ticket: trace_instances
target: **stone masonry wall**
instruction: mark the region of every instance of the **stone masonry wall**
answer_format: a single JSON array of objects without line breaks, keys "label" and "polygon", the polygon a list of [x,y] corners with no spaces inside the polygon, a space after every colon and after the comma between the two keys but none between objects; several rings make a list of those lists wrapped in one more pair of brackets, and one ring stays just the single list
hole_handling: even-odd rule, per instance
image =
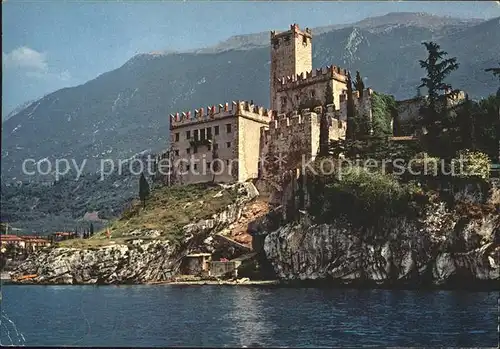
[{"label": "stone masonry wall", "polygon": [[[261,128],[260,146],[261,157],[265,157],[266,160],[261,171],[261,177],[274,176],[278,175],[284,171],[295,168],[300,165],[304,155],[304,160],[306,161],[316,156],[319,149],[320,131],[320,118],[323,113],[323,107],[316,107],[313,112],[306,109],[300,114],[298,113],[288,116],[281,114],[269,123],[268,128]],[[325,114],[330,126],[329,129],[329,138],[334,139],[345,138],[345,122],[339,121],[333,105],[329,105]]]}]

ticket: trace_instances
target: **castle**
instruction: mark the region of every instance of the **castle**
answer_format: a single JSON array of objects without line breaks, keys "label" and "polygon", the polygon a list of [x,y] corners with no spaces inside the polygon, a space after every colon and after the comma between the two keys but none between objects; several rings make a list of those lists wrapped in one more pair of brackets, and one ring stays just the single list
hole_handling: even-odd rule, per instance
[{"label": "castle", "polygon": [[[322,117],[327,121],[329,140],[345,139],[347,111],[347,70],[333,65],[319,69],[312,69],[312,31],[308,28],[302,31],[297,24],[292,24],[289,30],[282,32],[271,31],[270,104],[270,109],[255,105],[252,101],[237,101],[204,107],[190,111],[170,115],[170,148],[160,156],[159,161],[168,157],[168,175],[165,180],[169,182],[196,183],[211,181],[222,182],[244,181],[276,174],[276,158],[282,170],[296,167],[298,158],[303,156],[307,159],[315,157],[319,149],[320,135],[320,121]],[[354,92],[354,103],[358,114],[371,118],[372,111],[371,100],[372,90],[367,88],[360,97],[359,92]]]}]

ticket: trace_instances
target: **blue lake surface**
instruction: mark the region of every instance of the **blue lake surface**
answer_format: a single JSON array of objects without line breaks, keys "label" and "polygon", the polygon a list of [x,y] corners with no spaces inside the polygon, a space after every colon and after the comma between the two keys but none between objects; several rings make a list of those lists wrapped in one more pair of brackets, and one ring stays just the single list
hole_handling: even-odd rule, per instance
[{"label": "blue lake surface", "polygon": [[288,288],[211,286],[30,286],[2,285],[0,337],[2,345],[14,344],[54,346],[70,345],[85,346],[289,346],[301,347],[374,345],[372,346],[497,346],[497,292],[370,290],[312,288]]}]

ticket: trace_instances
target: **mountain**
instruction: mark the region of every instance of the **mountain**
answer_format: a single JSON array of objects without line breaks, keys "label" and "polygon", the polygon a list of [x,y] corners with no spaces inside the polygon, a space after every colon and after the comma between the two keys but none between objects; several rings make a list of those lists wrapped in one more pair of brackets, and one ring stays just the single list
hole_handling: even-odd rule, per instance
[{"label": "mountain", "polygon": [[2,122],[17,114],[28,107],[34,102],[37,100],[29,100],[19,105],[13,109],[5,115],[2,115]]},{"label": "mountain", "polygon": [[[269,32],[233,37],[213,47],[189,52],[168,52],[137,55],[119,68],[101,75],[82,85],[55,91],[34,102],[2,123],[2,182],[37,179],[22,172],[23,159],[46,160],[53,162],[59,158],[74,159],[79,165],[86,159],[85,172],[94,172],[100,168],[99,161],[106,158],[115,160],[128,158],[142,152],[155,152],[167,147],[169,133],[168,114],[239,99],[251,100],[266,107],[269,103]],[[313,64],[316,68],[332,64],[359,71],[366,79],[366,85],[400,99],[412,97],[423,73],[417,61],[427,55],[421,41],[434,40],[452,56],[456,56],[460,64],[459,70],[453,73],[449,80],[454,87],[464,89],[475,99],[496,92],[498,81],[493,75],[483,72],[485,68],[497,65],[500,48],[500,17],[489,21],[446,18],[417,13],[393,13],[385,16],[371,18],[352,24],[313,29]],[[19,200],[29,200],[29,194],[23,195]]]}]

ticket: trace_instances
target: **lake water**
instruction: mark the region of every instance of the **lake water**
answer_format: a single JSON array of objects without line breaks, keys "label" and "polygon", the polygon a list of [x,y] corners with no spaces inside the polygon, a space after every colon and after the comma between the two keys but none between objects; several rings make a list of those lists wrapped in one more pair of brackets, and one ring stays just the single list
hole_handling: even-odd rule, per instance
[{"label": "lake water", "polygon": [[297,346],[303,347],[372,345],[377,346],[497,346],[497,292],[419,291],[357,290],[349,289],[192,286],[29,286],[3,285],[2,289],[0,344],[103,346]]}]

